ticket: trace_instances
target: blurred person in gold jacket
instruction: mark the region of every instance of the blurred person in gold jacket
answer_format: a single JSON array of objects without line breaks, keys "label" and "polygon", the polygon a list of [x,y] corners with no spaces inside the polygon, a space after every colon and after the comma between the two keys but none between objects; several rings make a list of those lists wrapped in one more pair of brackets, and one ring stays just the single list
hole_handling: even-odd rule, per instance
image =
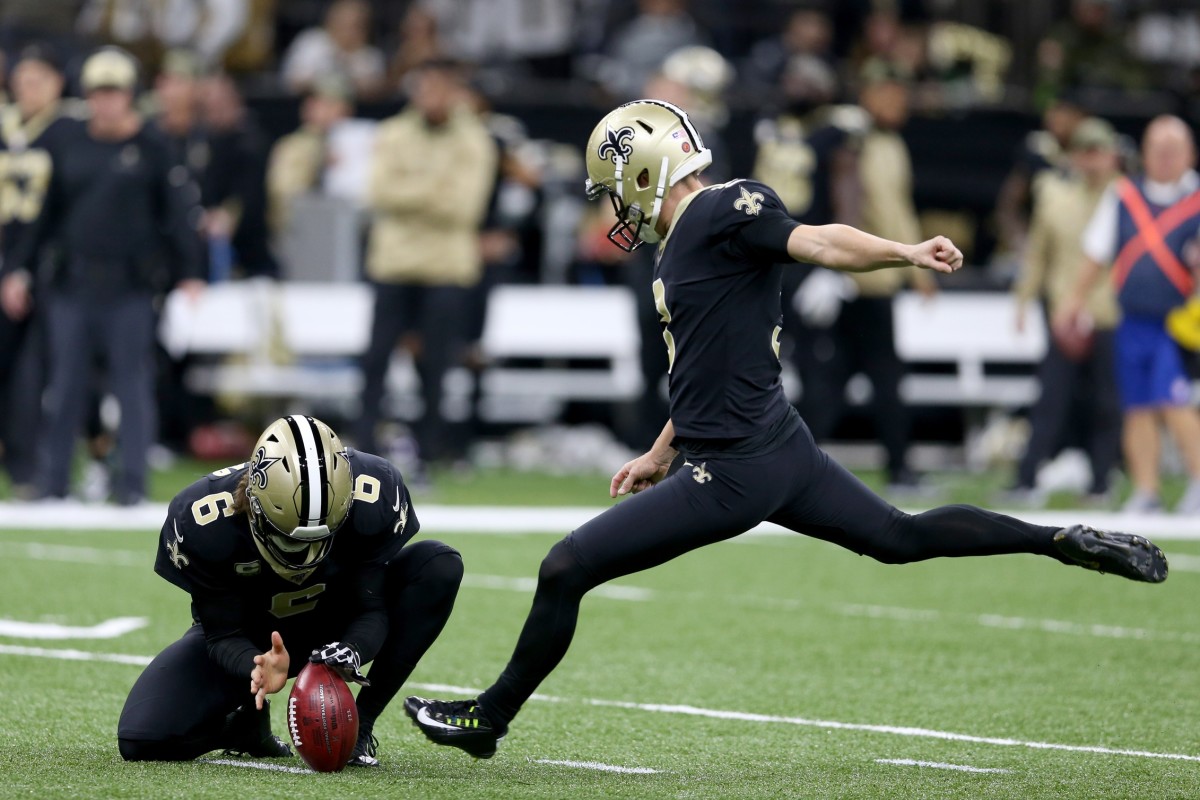
[{"label": "blurred person in gold jacket", "polygon": [[[1085,329],[1072,335],[1051,337],[1038,372],[1040,395],[1030,414],[1031,435],[1008,497],[1018,502],[1038,504],[1044,499],[1035,487],[1037,469],[1054,455],[1069,438],[1073,421],[1078,421],[1091,465],[1092,479],[1088,494],[1092,502],[1107,503],[1110,477],[1120,454],[1121,414],[1115,376],[1113,333],[1120,315],[1111,282],[1096,282],[1087,299]],[[1083,262],[1082,235],[1103,194],[1120,172],[1117,138],[1112,126],[1098,118],[1088,118],[1076,128],[1069,142],[1070,170],[1049,172],[1036,184],[1026,258],[1013,291],[1018,302],[1016,328],[1024,330],[1030,302],[1040,298],[1049,317],[1053,317],[1070,296]]]},{"label": "blurred person in gold jacket", "polygon": [[272,233],[277,235],[286,229],[291,213],[291,204],[298,196],[321,187],[323,175],[328,162],[327,139],[331,129],[351,115],[353,108],[352,88],[344,78],[334,75],[318,80],[306,94],[300,109],[301,125],[299,129],[280,138],[271,149],[267,171],[268,221]]},{"label": "blurred person in gold jacket", "polygon": [[455,455],[441,407],[443,376],[460,355],[469,327],[465,318],[471,288],[480,282],[483,266],[479,236],[496,175],[497,147],[482,120],[467,104],[464,69],[453,61],[441,60],[426,62],[410,76],[410,103],[402,113],[379,124],[368,191],[368,206],[373,215],[365,270],[376,291],[371,341],[362,359],[364,379],[357,443],[369,451],[375,444],[375,428],[380,415],[388,363],[397,341],[403,336],[414,355],[422,387],[424,416],[415,433],[422,460],[443,460]]}]

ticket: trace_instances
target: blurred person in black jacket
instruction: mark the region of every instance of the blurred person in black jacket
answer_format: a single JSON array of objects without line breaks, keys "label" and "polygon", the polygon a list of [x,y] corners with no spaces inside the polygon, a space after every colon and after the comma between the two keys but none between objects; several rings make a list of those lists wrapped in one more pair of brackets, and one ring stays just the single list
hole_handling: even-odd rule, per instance
[{"label": "blurred person in black jacket", "polygon": [[[138,504],[145,496],[147,453],[155,431],[153,344],[155,340],[153,296],[171,283],[193,295],[202,291],[196,207],[189,200],[187,172],[174,171],[162,139],[147,128],[133,105],[138,69],[132,57],[118,48],[103,48],[85,60],[80,81],[90,113],[87,120],[67,125],[48,145],[53,169],[44,206],[34,223],[18,242],[4,269],[36,274],[46,269],[47,290],[41,304],[48,331],[50,377],[45,406],[46,422],[39,445],[36,488],[42,498],[64,497],[69,489],[72,453],[87,407],[92,361],[97,354],[105,361],[108,386],[121,406],[119,433],[120,468],[115,499],[122,504]],[[18,290],[4,295],[10,310],[29,310],[28,280],[23,298]]]},{"label": "blurred person in black jacket", "polygon": [[214,74],[200,81],[200,106],[210,148],[210,162],[200,182],[204,212],[204,230],[208,244],[210,278],[220,280],[233,276],[248,277],[276,277],[279,267],[269,248],[266,181],[268,148],[265,136],[246,108],[240,93],[230,77],[224,74]]}]

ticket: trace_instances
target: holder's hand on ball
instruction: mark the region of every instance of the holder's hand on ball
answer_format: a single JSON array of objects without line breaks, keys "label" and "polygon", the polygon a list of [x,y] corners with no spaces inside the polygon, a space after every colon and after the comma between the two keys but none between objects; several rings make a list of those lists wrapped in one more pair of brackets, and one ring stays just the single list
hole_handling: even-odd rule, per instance
[{"label": "holder's hand on ball", "polygon": [[309,660],[313,663],[322,663],[333,669],[347,682],[354,682],[364,686],[370,686],[370,681],[360,672],[361,658],[357,650],[352,644],[339,642],[332,642],[318,649],[313,650]]},{"label": "holder's hand on ball", "polygon": [[290,662],[289,655],[278,632],[273,632],[271,638],[272,644],[270,650],[254,657],[255,666],[251,673],[251,683],[250,690],[255,696],[256,709],[262,710],[266,695],[278,692],[284,687],[287,681]]}]

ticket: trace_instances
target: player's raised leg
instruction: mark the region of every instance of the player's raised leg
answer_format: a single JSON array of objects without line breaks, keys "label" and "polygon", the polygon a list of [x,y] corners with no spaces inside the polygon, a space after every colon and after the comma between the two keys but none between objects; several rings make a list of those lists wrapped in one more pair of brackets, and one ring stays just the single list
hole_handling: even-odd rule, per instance
[{"label": "player's raised leg", "polygon": [[[1144,537],[1120,532],[1104,531],[1081,525],[1062,527],[1036,525],[1016,518],[969,505],[947,505],[917,514],[906,514],[884,501],[824,452],[816,448],[803,429],[784,447],[810,449],[815,466],[807,480],[797,480],[795,497],[784,508],[770,517],[771,521],[842,546],[885,563],[906,563],[934,558],[1027,553],[1044,555],[1069,564],[1119,575],[1133,580],[1156,583],[1167,577],[1167,562],[1161,550]],[[809,458],[798,454],[798,461]]]}]

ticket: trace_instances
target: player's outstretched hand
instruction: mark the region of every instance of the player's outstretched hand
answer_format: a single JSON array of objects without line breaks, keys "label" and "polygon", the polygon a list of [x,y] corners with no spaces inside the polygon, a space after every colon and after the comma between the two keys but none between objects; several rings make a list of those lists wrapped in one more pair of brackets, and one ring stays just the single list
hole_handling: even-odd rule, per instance
[{"label": "player's outstretched hand", "polygon": [[647,453],[626,463],[613,477],[610,483],[610,497],[616,497],[631,493],[635,494],[650,488],[665,478],[673,459],[673,455],[659,455],[652,452]]},{"label": "player's outstretched hand", "polygon": [[944,273],[951,273],[961,268],[963,261],[962,253],[949,238],[942,236],[937,236],[929,240],[913,246],[908,255],[908,260],[916,266]]},{"label": "player's outstretched hand", "polygon": [[283,688],[287,681],[290,659],[279,632],[273,632],[271,636],[271,649],[254,657],[255,666],[251,673],[251,691],[255,696],[255,706],[261,711],[266,695],[278,692]]}]

